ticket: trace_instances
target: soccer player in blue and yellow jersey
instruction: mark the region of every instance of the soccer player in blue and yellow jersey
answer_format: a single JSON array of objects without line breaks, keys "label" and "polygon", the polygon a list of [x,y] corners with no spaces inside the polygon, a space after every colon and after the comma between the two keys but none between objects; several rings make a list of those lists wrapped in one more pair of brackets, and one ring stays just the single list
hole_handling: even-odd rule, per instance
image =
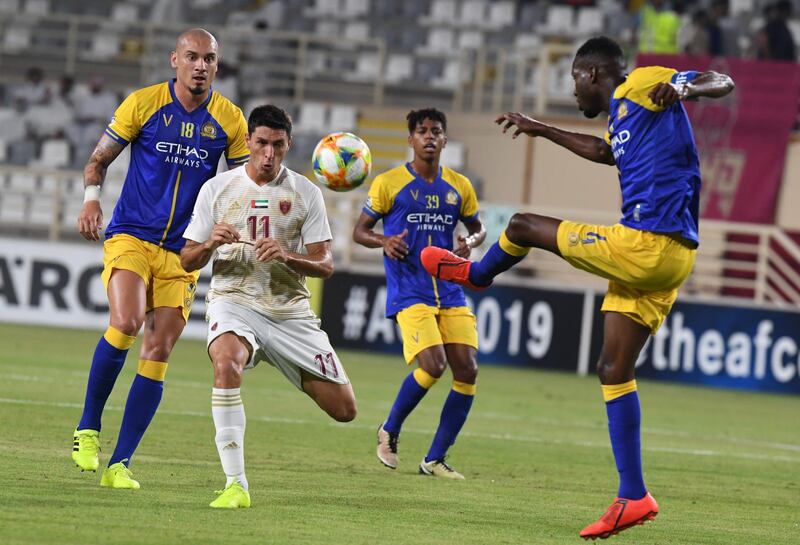
[{"label": "soccer player in blue and yellow jersey", "polygon": [[[469,179],[440,164],[440,156],[447,142],[445,114],[431,108],[413,111],[408,114],[409,143],[414,153],[413,161],[377,176],[370,187],[369,196],[354,230],[354,241],[367,247],[383,249],[387,284],[386,315],[398,321],[402,332],[404,357],[407,363],[417,362],[418,367],[404,380],[388,417],[378,430],[377,456],[382,463],[393,470],[398,466],[397,446],[402,424],[428,391],[441,377],[449,363],[453,376],[452,388],[442,410],[439,426],[430,449],[418,467],[421,474],[457,479],[465,478],[445,462],[445,456],[467,419],[476,391],[477,363],[477,342],[476,319],[467,306],[462,288],[452,283],[439,282],[424,270],[419,259],[421,249],[433,245],[452,249],[455,226],[459,220],[467,227],[468,235],[458,237],[457,255],[468,258],[472,248],[482,243],[485,237],[485,229],[479,218],[477,197]],[[383,220],[383,235],[373,230],[378,220]]]},{"label": "soccer player in blue and yellow jersey", "polygon": [[95,471],[99,466],[99,436],[103,409],[130,348],[143,324],[145,329],[136,376],[129,392],[117,444],[101,480],[101,486],[139,489],[139,483],[132,479],[128,463],[157,409],[161,399],[168,358],[185,325],[193,300],[198,272],[187,272],[180,266],[179,253],[184,243],[183,235],[201,186],[216,173],[218,162],[224,152],[230,165],[243,163],[249,158],[246,144],[247,124],[240,109],[210,88],[217,69],[218,46],[214,37],[203,29],[193,29],[180,34],[170,62],[177,72],[174,80],[134,91],[122,102],[85,167],[85,199],[78,220],[79,233],[88,240],[99,240],[103,217],[98,198],[107,167],[127,145],[131,144],[131,159],[124,185],[105,234],[103,279],[109,300],[110,324],[97,345],[91,364],[83,413],[74,435],[73,460],[83,470]]},{"label": "soccer player in blue and yellow jersey", "polygon": [[494,277],[521,261],[532,248],[542,248],[564,258],[569,264],[610,280],[604,303],[604,341],[597,369],[606,406],[610,438],[620,480],[618,496],[603,517],[580,532],[585,539],[605,538],[655,517],[659,507],[646,488],[642,476],[640,445],[640,406],[634,374],[635,362],[649,335],[657,330],[669,312],[680,287],[692,269],[699,240],[698,225],[700,186],[699,162],[691,126],[681,100],[725,96],[735,87],[728,76],[712,72],[683,72],[656,66],[638,68],[626,76],[622,50],[613,40],[601,37],[588,40],[577,52],[572,69],[578,106],[589,118],[608,112],[608,130],[604,138],[568,132],[542,123],[518,113],[506,113],[497,119],[504,132],[515,126],[514,138],[521,134],[544,137],[588,160],[618,167],[621,187],[623,218],[614,226],[588,225],[531,214],[514,214],[501,238],[479,262],[472,263],[443,250],[426,249],[421,259],[426,269],[441,278],[476,287],[488,287]]}]

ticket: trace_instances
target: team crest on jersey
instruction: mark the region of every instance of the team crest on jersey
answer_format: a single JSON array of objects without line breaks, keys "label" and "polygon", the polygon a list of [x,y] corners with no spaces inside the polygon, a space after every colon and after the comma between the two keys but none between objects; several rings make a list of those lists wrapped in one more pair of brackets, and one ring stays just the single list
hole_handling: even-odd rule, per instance
[{"label": "team crest on jersey", "polygon": [[445,198],[445,202],[450,205],[456,205],[457,203],[458,198],[456,192],[451,190],[447,194]]},{"label": "team crest on jersey", "polygon": [[210,121],[209,121],[202,125],[200,132],[201,136],[212,139],[216,138],[217,132],[215,125]]},{"label": "team crest on jersey", "polygon": [[619,106],[617,110],[617,118],[618,122],[620,120],[628,114],[628,108],[626,103],[622,102]]},{"label": "team crest on jersey", "polygon": [[578,233],[572,232],[571,231],[568,235],[568,242],[570,246],[574,246],[577,245],[580,239]]},{"label": "team crest on jersey", "polygon": [[281,212],[285,215],[286,214],[290,211],[292,204],[290,200],[286,199],[282,199],[279,203],[279,208]]}]

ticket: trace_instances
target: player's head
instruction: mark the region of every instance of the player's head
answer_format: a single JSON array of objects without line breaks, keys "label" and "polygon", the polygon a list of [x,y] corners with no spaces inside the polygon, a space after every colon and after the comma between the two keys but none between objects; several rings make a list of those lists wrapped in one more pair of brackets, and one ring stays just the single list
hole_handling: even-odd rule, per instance
[{"label": "player's head", "polygon": [[194,28],[184,32],[177,38],[175,50],[171,54],[171,65],[176,71],[177,84],[185,88],[194,95],[199,96],[208,92],[216,74],[218,59],[218,43],[214,36],[204,29]]},{"label": "player's head", "polygon": [[440,155],[447,142],[446,132],[447,128],[447,121],[444,113],[434,108],[423,108],[425,109],[413,110],[407,114],[407,118],[409,134],[408,141],[414,152],[415,159],[419,158],[427,161],[438,161]]},{"label": "player's head", "polygon": [[625,66],[625,60],[623,52],[618,43],[608,37],[596,37],[588,40],[577,51],[572,67],[572,75],[575,82],[575,95],[577,99],[579,108],[586,117],[593,118],[609,108],[609,96],[613,89],[624,76]]},{"label": "player's head", "polygon": [[292,122],[290,116],[282,109],[273,105],[264,105],[256,108],[252,111],[248,119],[248,133],[246,141],[250,154],[249,164],[259,178],[270,180],[276,177],[280,170],[282,162],[291,144],[291,138]]}]

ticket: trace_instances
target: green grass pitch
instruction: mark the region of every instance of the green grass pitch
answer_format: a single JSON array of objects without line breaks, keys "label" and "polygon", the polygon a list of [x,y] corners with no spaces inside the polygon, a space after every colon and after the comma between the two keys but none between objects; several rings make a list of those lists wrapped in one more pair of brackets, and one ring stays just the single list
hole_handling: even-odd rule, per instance
[{"label": "green grass pitch", "polygon": [[[446,482],[417,475],[417,466],[432,438],[450,378],[437,385],[406,423],[400,442],[401,465],[395,472],[382,467],[374,456],[375,429],[387,412],[406,369],[400,357],[341,352],[359,401],[359,415],[352,424],[335,424],[268,364],[247,373],[243,393],[247,413],[246,458],[254,508],[222,513],[206,507],[224,482],[213,441],[214,429],[210,414],[211,368],[202,342],[180,340],[171,360],[162,406],[130,465],[143,489],[128,492],[99,488],[99,474],[79,472],[70,459],[72,429],[79,418],[89,363],[99,333],[6,325],[0,327],[0,426],[0,542],[7,544],[203,544],[468,544],[579,543],[579,529],[599,517],[615,495],[617,482],[600,391],[596,378],[483,365],[477,397],[470,417],[448,461],[467,476],[466,482]],[[615,544],[800,544],[800,401],[797,397],[714,390],[640,380],[643,415],[643,454],[647,485],[659,502],[662,512],[655,521],[612,538]],[[112,451],[139,346],[135,347],[108,403],[101,440],[103,465]]]}]

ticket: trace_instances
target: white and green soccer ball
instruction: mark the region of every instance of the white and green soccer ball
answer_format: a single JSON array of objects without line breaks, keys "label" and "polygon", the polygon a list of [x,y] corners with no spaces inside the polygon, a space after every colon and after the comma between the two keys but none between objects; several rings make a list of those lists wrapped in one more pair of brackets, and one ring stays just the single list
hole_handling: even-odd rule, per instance
[{"label": "white and green soccer ball", "polygon": [[340,192],[352,190],[362,185],[370,173],[372,162],[371,154],[368,146],[362,139],[352,133],[344,132],[336,132],[328,135],[321,139],[314,150],[312,160],[313,169],[318,182],[332,190]]}]

